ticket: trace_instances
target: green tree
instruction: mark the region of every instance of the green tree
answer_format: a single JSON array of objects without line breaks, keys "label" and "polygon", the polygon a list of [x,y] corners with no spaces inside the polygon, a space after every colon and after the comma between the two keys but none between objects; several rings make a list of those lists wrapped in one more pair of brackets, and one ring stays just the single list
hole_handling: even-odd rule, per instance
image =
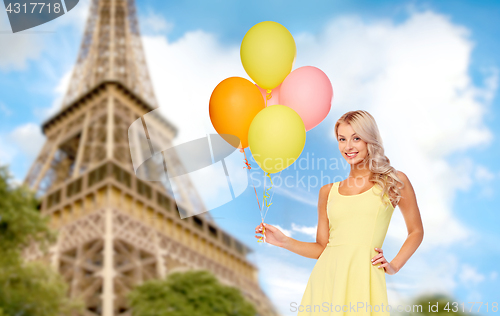
[{"label": "green tree", "polygon": [[26,316],[51,316],[69,312],[78,311],[82,306],[81,302],[69,300],[66,296],[67,290],[67,285],[59,274],[54,271],[50,266],[39,262],[23,262],[22,252],[32,241],[36,241],[42,251],[46,252],[49,244],[55,241],[56,233],[48,227],[48,218],[42,217],[37,208],[39,203],[33,192],[24,186],[14,186],[10,183],[12,178],[6,166],[0,166],[0,315],[5,316],[19,315]]},{"label": "green tree", "polygon": [[243,297],[239,289],[221,284],[213,274],[206,270],[191,270],[193,271],[171,273],[165,280],[150,280],[136,287],[130,292],[128,297],[132,310],[133,316],[204,316],[208,315],[215,316],[255,316],[256,312],[255,307]]}]

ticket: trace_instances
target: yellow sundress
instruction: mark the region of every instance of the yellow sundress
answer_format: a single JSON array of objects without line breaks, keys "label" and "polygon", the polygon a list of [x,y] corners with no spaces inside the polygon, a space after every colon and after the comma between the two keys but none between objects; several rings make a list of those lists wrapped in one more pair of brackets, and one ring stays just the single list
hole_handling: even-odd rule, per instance
[{"label": "yellow sundress", "polygon": [[334,315],[351,316],[390,316],[388,301],[384,268],[377,268],[381,264],[372,265],[371,260],[378,253],[374,248],[382,248],[394,208],[385,194],[384,199],[390,203],[385,206],[379,195],[381,191],[377,184],[367,191],[354,195],[341,195],[338,190],[340,182],[335,182],[329,191],[327,206],[327,216],[329,220],[329,240],[327,246],[316,262],[309,279],[300,304],[297,308],[298,312],[297,316],[330,316]]}]

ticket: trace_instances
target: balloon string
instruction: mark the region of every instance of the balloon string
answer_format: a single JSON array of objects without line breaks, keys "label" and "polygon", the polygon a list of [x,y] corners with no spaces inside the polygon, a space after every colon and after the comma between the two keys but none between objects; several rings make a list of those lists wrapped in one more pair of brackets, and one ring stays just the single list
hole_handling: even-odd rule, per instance
[{"label": "balloon string", "polygon": [[265,240],[263,240],[265,236],[265,227],[263,224],[262,228],[263,226],[262,232],[263,236],[259,237],[258,241],[256,242],[265,242]]},{"label": "balloon string", "polygon": [[272,98],[271,92],[272,94],[272,89],[267,89],[266,92],[267,93],[266,96],[266,104],[265,104],[267,108],[267,101]]},{"label": "balloon string", "polygon": [[269,172],[266,173],[267,178],[268,176],[271,182],[271,186],[267,189],[266,188],[266,192],[264,194],[264,201],[266,202],[266,206],[269,207],[272,203],[271,204],[267,204],[268,202],[267,203],[267,198],[271,198],[270,197],[267,191],[269,191],[272,187],[273,185],[271,177]]},{"label": "balloon string", "polygon": [[[246,167],[242,167],[246,169],[251,169],[251,165],[249,164],[247,159],[246,154],[243,148],[240,148],[240,152],[244,153]],[[254,188],[255,193],[259,208],[259,210],[261,209],[260,204],[254,183],[253,184],[253,179],[254,178],[250,177],[252,181],[252,184]]]},{"label": "balloon string", "polygon": [[[266,212],[267,214],[267,211],[272,204],[273,203],[268,203],[267,199],[270,197],[268,192],[273,186],[272,179],[269,172],[267,172],[266,175],[270,179],[271,183],[271,186],[264,191],[263,196],[263,208],[264,206],[264,201],[267,208]],[[259,238],[258,242],[263,242],[262,240],[265,235],[265,228],[263,229],[263,233],[264,235]],[[262,212],[261,210],[262,224],[264,221],[264,217],[262,217]],[[264,225],[262,226],[265,227],[265,226]]]},{"label": "balloon string", "polygon": [[266,226],[262,225],[262,236],[259,237],[259,241],[258,239],[257,242],[267,242],[264,239],[264,238],[266,235]]},{"label": "balloon string", "polygon": [[242,168],[251,169],[251,166],[247,159],[246,154],[243,148],[240,148],[240,152],[244,153],[245,159],[244,158],[245,162],[244,162],[246,165],[247,166]]},{"label": "balloon string", "polygon": [[[262,234],[263,234],[260,238],[259,236],[258,242],[265,242],[265,230],[264,225],[262,225],[263,229]],[[263,213],[264,204],[263,204],[261,208],[259,209],[261,217],[261,223],[264,224],[264,220]],[[266,183],[265,175],[264,176],[263,190],[263,194],[264,196]],[[263,202],[264,203],[264,200]]]},{"label": "balloon string", "polygon": [[[267,214],[268,209],[269,211],[269,206],[266,210],[265,214],[264,214],[263,218],[264,220]],[[271,200],[270,201],[272,202],[273,197],[276,190],[273,190],[273,192],[271,196]],[[281,175],[282,169],[279,174],[280,179],[281,179]],[[270,206],[272,204],[271,202]]]}]

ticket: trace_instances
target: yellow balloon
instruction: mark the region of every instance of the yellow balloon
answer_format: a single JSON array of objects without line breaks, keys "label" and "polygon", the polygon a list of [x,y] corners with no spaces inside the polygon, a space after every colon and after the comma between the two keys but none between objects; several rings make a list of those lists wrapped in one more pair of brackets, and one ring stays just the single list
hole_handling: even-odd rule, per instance
[{"label": "yellow balloon", "polygon": [[255,116],[250,125],[248,133],[248,143],[253,156],[258,165],[266,172],[275,173],[285,169],[296,161],[305,146],[306,136],[305,126],[299,114],[287,106],[277,104],[266,107]]},{"label": "yellow balloon", "polygon": [[255,25],[247,32],[242,41],[240,49],[240,55],[243,66],[250,78],[261,87],[265,89],[273,89],[283,82],[287,75],[291,72],[296,55],[296,46],[292,34],[282,25],[276,22],[270,21],[264,21]]}]

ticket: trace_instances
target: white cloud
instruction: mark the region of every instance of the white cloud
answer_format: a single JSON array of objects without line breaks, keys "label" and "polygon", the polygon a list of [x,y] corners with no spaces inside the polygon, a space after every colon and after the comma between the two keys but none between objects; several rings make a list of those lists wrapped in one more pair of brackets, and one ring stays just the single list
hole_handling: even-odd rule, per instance
[{"label": "white cloud", "polygon": [[0,31],[4,32],[0,37],[0,57],[0,71],[7,72],[13,70],[23,70],[26,68],[28,60],[34,60],[38,59],[42,51],[45,47],[44,46],[43,38],[36,34],[28,33],[24,34],[18,33],[15,34],[11,33],[11,27],[6,13],[3,9],[0,15]]},{"label": "white cloud", "polygon": [[[490,144],[493,133],[481,122],[485,112],[484,104],[477,102],[476,97],[490,96],[495,91],[497,79],[495,71],[487,80],[488,84],[483,90],[474,86],[468,73],[472,45],[467,29],[452,24],[444,16],[429,12],[416,13],[404,23],[396,25],[389,21],[381,21],[371,24],[367,24],[354,17],[335,20],[318,36],[303,34],[296,37],[298,43],[307,48],[297,55],[298,67],[313,62],[329,75],[336,93],[332,105],[336,114],[359,108],[367,109],[373,114],[383,135],[392,135],[386,142],[389,150],[392,143],[403,144],[424,155],[432,163],[455,151]],[[403,139],[400,143],[393,139],[398,135]],[[340,115],[331,115],[330,123]],[[391,157],[404,150],[397,150]]]},{"label": "white cloud", "polygon": [[[467,295],[466,302],[484,302],[483,296],[480,291],[479,291],[475,289],[474,290],[470,290]],[[477,308],[477,306],[475,306],[473,307]]]},{"label": "white cloud", "polygon": [[317,233],[317,226],[311,227],[299,225],[292,223],[291,226],[292,226],[292,230],[309,236],[315,240]]},{"label": "white cloud", "polygon": [[0,152],[0,164],[4,165],[5,164],[9,164],[11,163],[16,151],[15,149],[10,143],[5,135],[0,135],[0,145],[1,143]]},{"label": "white cloud", "polygon": [[[229,77],[236,76],[248,78],[245,73],[239,61],[239,47],[222,47],[213,35],[200,31],[187,33],[176,42],[170,42],[165,36],[143,36],[143,41],[147,62],[155,92],[159,102],[162,113],[179,128],[179,133],[172,145],[177,145],[195,139],[203,137],[207,134],[217,133],[213,127],[209,118],[209,100],[212,92],[219,82]],[[210,184],[214,193],[213,200],[221,199],[225,200],[225,192],[227,183],[221,179]],[[244,159],[242,154],[241,165]]]},{"label": "white cloud", "polygon": [[89,10],[89,0],[81,0],[76,7],[69,12],[51,21],[31,29],[15,33],[11,33],[11,28],[6,11],[0,12],[0,31],[4,32],[0,38],[0,47],[3,47],[0,51],[0,71],[6,72],[11,71],[22,71],[26,69],[28,62],[40,59],[44,51],[53,49],[52,42],[46,37],[44,37],[44,32],[55,33],[62,28],[70,27],[75,27],[79,36],[81,36]]},{"label": "white cloud", "polygon": [[12,146],[16,148],[25,156],[28,161],[34,160],[45,140],[45,138],[42,133],[39,125],[32,123],[27,123],[20,126],[16,127],[13,131],[9,133],[8,138]]},{"label": "white cloud", "polygon": [[474,173],[475,178],[478,182],[485,181],[489,181],[494,179],[495,177],[493,173],[489,171],[486,167],[478,165],[477,167],[476,165],[475,175]]},{"label": "white cloud", "polygon": [[83,31],[90,12],[89,13],[90,1],[92,0],[79,0],[78,4],[73,9],[63,16],[55,20],[51,27],[55,28],[66,27],[70,26],[76,28],[76,32],[81,36]]},{"label": "white cloud", "polygon": [[[304,204],[309,205],[313,207],[317,207],[317,196],[309,191],[304,189],[296,188],[290,189],[286,189],[284,185],[280,185],[275,188],[276,193],[287,197],[288,198]],[[296,177],[300,177],[299,173],[296,173]],[[290,182],[294,183],[294,179],[291,179]]]},{"label": "white cloud", "polygon": [[0,113],[1,113],[6,116],[10,116],[12,114],[12,110],[9,109],[5,104],[0,101]]},{"label": "white cloud", "polygon": [[[264,284],[264,289],[280,313],[289,316],[297,314],[290,312],[291,303],[295,301],[297,307],[300,303],[310,274],[310,270],[297,265],[293,264],[293,258],[286,260],[270,254],[265,255],[259,254],[262,258],[258,262],[266,263],[260,269],[260,275]],[[276,249],[267,249],[266,252],[267,253]]]},{"label": "white cloud", "polygon": [[489,274],[491,275],[489,276],[491,280],[496,280],[497,276],[498,278],[498,273],[497,271],[493,271]]},{"label": "white cloud", "polygon": [[482,71],[485,72],[487,76],[485,80],[484,81],[486,89],[483,92],[482,96],[485,103],[489,103],[492,102],[496,94],[498,85],[499,75],[499,69],[495,68],[490,68]]},{"label": "white cloud", "polygon": [[38,107],[34,109],[34,114],[41,119],[45,119],[53,115],[58,112],[61,108],[63,99],[67,90],[71,77],[73,68],[71,68],[63,75],[55,88],[54,87],[53,93],[54,97],[52,103],[49,107]]},{"label": "white cloud", "polygon": [[231,76],[247,77],[239,60],[239,47],[222,47],[213,35],[200,31],[195,31],[187,33],[176,42],[170,42],[165,36],[143,36],[145,53],[156,95],[159,101],[162,112],[167,117],[179,128],[179,133],[173,145],[201,137],[208,133],[216,133],[209,119],[209,100],[212,92],[219,82]]},{"label": "white cloud", "polygon": [[475,170],[474,177],[476,181],[476,185],[480,190],[478,197],[485,198],[494,198],[495,194],[496,186],[490,182],[495,178],[495,174],[489,170],[485,166],[478,165]]},{"label": "white cloud", "polygon": [[[6,134],[0,134],[0,165],[9,165],[10,173],[12,170],[12,166],[16,159],[23,156],[28,161],[33,161],[38,153],[41,147],[45,143],[45,138],[42,134],[39,125],[32,123],[28,123],[18,126],[12,131]],[[13,173],[12,174],[13,177],[9,183],[14,187],[20,185],[23,180]]]},{"label": "white cloud", "polygon": [[[49,75],[46,75],[57,83],[52,91],[53,95],[52,103],[48,107],[44,106],[36,107],[32,110],[39,119],[44,120],[58,112],[62,105],[63,100],[68,88],[74,66],[73,63],[60,78],[59,73],[55,72],[52,63],[45,59],[40,61],[40,68]],[[50,27],[57,29],[61,28],[74,27],[75,29],[73,33],[73,36],[82,37],[89,9],[89,0],[83,0],[85,1],[80,1],[76,7],[69,12],[71,13],[54,20],[58,22]],[[72,44],[65,43],[65,48]],[[74,63],[76,60],[70,62]]]},{"label": "white cloud", "polygon": [[476,268],[471,266],[468,264],[463,264],[461,268],[461,270],[459,276],[460,281],[465,285],[463,286],[469,287],[473,285],[476,285],[481,282],[485,279],[484,275],[478,272]]},{"label": "white cloud", "polygon": [[288,229],[286,229],[279,225],[275,224],[270,224],[273,226],[277,228],[285,235],[289,237],[292,237],[293,233],[293,231]]},{"label": "white cloud", "polygon": [[150,8],[148,8],[148,13],[144,16],[140,17],[141,25],[141,34],[145,35],[163,32],[164,33],[168,33],[174,28],[174,24],[168,21],[161,15],[155,12]]},{"label": "white cloud", "polygon": [[[455,254],[444,251],[419,251],[420,256],[412,256],[410,260],[403,266],[395,276],[386,276],[388,295],[390,299],[389,304],[396,305],[401,302],[411,299],[423,293],[428,294],[436,293],[453,295],[454,292],[459,284],[457,279],[459,276],[459,261]],[[428,259],[429,255],[433,255],[432,263]]]}]

